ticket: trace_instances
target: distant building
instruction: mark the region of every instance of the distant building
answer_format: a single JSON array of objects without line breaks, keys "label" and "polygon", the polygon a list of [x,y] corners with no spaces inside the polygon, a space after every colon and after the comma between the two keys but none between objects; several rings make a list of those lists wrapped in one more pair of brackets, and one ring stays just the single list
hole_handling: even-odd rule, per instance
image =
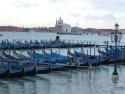
[{"label": "distant building", "polygon": [[68,24],[64,23],[61,17],[60,18],[59,20],[56,20],[56,26],[55,24],[56,31],[61,32],[71,32],[71,26]]},{"label": "distant building", "polygon": [[4,32],[8,31],[9,32],[21,32],[23,30],[19,27],[13,26],[0,26],[0,32]]}]

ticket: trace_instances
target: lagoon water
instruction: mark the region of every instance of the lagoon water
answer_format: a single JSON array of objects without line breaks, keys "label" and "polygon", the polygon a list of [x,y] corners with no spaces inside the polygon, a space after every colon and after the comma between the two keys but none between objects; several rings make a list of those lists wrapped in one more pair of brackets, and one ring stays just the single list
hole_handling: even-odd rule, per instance
[{"label": "lagoon water", "polygon": [[[119,65],[118,67],[118,71],[120,78],[118,82],[117,83],[113,83],[111,79],[111,77],[113,70],[113,66],[100,66],[90,71],[90,70],[83,69],[77,70],[62,71],[56,72],[52,72],[48,74],[41,74],[34,76],[25,77],[16,79],[0,79],[0,94],[125,94],[125,66],[123,65]],[[19,32],[21,33],[13,32],[15,33],[7,32],[2,32],[3,37],[0,37],[0,41],[2,39],[7,39],[11,40],[15,39],[24,40],[29,39],[27,40],[33,39],[37,40],[41,40],[41,39],[45,40],[56,39],[54,38],[58,35],[55,33],[40,33],[30,32],[32,33],[24,32],[25,33]],[[61,40],[62,39],[69,40],[67,39],[76,40],[89,40],[94,41],[97,43],[104,43],[105,40],[109,40],[111,38],[103,36],[99,36],[96,34],[92,35],[60,35]]]},{"label": "lagoon water", "polygon": [[84,40],[85,41],[93,41],[91,42],[96,41],[94,42],[98,41],[98,43],[101,43],[105,41],[105,40],[109,40],[109,37],[102,36],[98,36],[98,34],[94,34],[93,35],[91,34],[90,34],[86,35],[88,34],[84,35],[59,35],[55,33],[50,33],[42,32],[44,33],[36,32],[12,32],[14,33],[10,32],[2,32],[0,33],[4,36],[0,37],[0,41],[1,39],[5,40],[3,39],[16,40],[14,39],[23,40],[53,40],[57,37],[55,36],[60,36],[60,39],[63,40],[68,40],[66,41],[71,40],[73,43],[73,41],[76,42],[78,41],[76,40],[80,41]]},{"label": "lagoon water", "polygon": [[95,69],[90,71],[91,70],[87,70],[81,69],[82,70],[77,70],[58,72],[52,72],[49,74],[41,74],[36,76],[26,77],[15,79],[1,79],[0,82],[0,94],[125,94],[125,66],[120,66],[119,65],[118,70],[120,77],[120,81],[119,79],[118,83],[113,83],[111,79],[111,75],[113,70],[113,67],[111,66],[100,66]]}]

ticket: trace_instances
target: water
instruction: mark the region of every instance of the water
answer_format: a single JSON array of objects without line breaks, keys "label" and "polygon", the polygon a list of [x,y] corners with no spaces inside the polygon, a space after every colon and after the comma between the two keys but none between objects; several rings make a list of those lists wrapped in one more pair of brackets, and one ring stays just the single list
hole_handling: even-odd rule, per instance
[{"label": "water", "polygon": [[118,83],[112,83],[111,79],[111,75],[113,70],[113,66],[100,66],[90,72],[89,70],[85,70],[81,69],[82,70],[77,70],[58,72],[53,72],[49,74],[42,74],[35,76],[29,77],[25,77],[18,79],[4,79],[0,80],[0,94],[124,94],[125,92],[125,77],[124,79],[125,73],[125,66],[120,66],[119,65],[118,70],[120,77],[120,79]]},{"label": "water", "polygon": [[[119,65],[118,67],[118,71],[120,78],[118,82],[117,83],[113,83],[111,79],[111,77],[113,70],[113,66],[100,66],[90,71],[90,70],[83,69],[79,70],[73,70],[56,72],[52,72],[48,74],[42,74],[35,76],[26,77],[15,79],[0,79],[0,94],[125,94],[125,66],[123,65]],[[3,35],[0,39],[7,39],[11,40],[15,39],[19,39],[23,40],[28,39],[39,39],[37,40],[45,39],[49,40],[52,39],[56,39],[54,38],[58,35],[55,33],[34,33],[36,32],[28,33],[27,32],[21,33],[23,32],[18,33],[14,32],[14,33],[7,32],[2,32]],[[106,40],[107,40],[111,39],[108,37],[104,37],[98,36],[95,34],[95,35],[91,36],[93,35],[86,36],[88,35],[76,35],[78,36],[70,35],[60,35],[60,38],[68,40],[68,39],[75,40],[90,40],[95,41],[98,43],[102,43]],[[63,50],[65,49],[61,50],[61,54],[65,51]]]},{"label": "water", "polygon": [[[5,39],[9,39],[10,41],[13,40],[17,40],[15,39],[22,40],[31,40],[29,39],[36,40],[54,40],[58,34],[54,33],[44,33],[46,32],[42,33],[38,32],[37,33],[33,32],[29,33],[30,32],[12,32],[14,33],[8,32],[2,32],[0,33],[4,36],[0,37],[0,40]],[[90,34],[88,35],[59,35],[61,40],[71,40],[73,42],[74,40],[74,42],[78,40],[79,41],[83,41],[81,40],[88,41],[96,41],[94,42],[98,41],[98,43],[104,43],[105,40],[109,40],[109,37],[102,36],[98,36],[98,34],[93,34],[95,35]]]}]

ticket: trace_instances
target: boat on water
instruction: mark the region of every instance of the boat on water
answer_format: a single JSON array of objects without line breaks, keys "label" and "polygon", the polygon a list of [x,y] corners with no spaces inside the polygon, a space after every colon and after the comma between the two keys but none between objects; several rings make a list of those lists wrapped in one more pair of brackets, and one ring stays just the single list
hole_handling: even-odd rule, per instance
[{"label": "boat on water", "polygon": [[45,63],[49,65],[49,67],[51,70],[52,71],[64,70],[69,69],[70,66],[68,62],[69,62],[69,58],[68,60],[67,56],[59,55],[61,54],[53,53],[53,52],[49,54],[49,53],[44,52],[44,54],[43,55],[34,51],[33,53],[30,53],[30,57],[31,56],[35,59],[33,60],[42,61],[39,63],[43,64],[42,63],[46,64]]},{"label": "boat on water", "polygon": [[8,77],[9,73],[9,69],[8,64],[9,63],[1,61],[0,64],[0,78],[3,78]]},{"label": "boat on water", "polygon": [[49,65],[47,64],[42,64],[38,65],[38,63],[36,69],[37,74],[45,74],[50,73],[50,69],[51,70]]},{"label": "boat on water", "polygon": [[[111,48],[106,47],[105,50],[109,55],[108,54],[110,64],[113,64],[116,60],[119,64],[123,61],[121,60],[124,60],[123,55],[124,52],[125,54],[125,50],[123,49],[121,49],[117,48],[116,51],[114,47],[109,47]],[[116,57],[117,57],[115,60],[115,54],[117,53]]]},{"label": "boat on water", "polygon": [[98,50],[99,54],[100,55],[88,55],[84,53],[81,51],[82,52],[74,51],[74,53],[73,53],[69,51],[69,55],[73,56],[72,57],[72,58],[76,58],[75,62],[77,62],[77,65],[82,66],[89,66],[91,63],[92,66],[105,65],[111,64],[113,62],[110,62],[111,57],[109,57],[110,54],[104,51]]},{"label": "boat on water", "polygon": [[[19,58],[17,58],[8,54],[4,52],[2,52],[3,54],[3,58],[4,56],[7,60],[12,61],[16,61],[20,63],[18,64],[23,64],[23,68],[25,69],[23,69],[24,75],[35,75],[36,73],[36,67],[34,62],[30,61],[26,61],[22,60]],[[10,64],[12,63],[8,63]],[[9,66],[10,66],[11,65],[9,65]],[[14,69],[14,68],[13,67],[13,69]]]},{"label": "boat on water", "polygon": [[69,49],[68,52],[67,52],[69,57],[72,58],[72,64],[76,66],[76,68],[82,68],[84,66],[88,66],[88,64],[87,57],[83,56],[83,53],[81,52],[75,52],[77,51],[71,52]]},{"label": "boat on water", "polygon": [[0,64],[0,78],[11,77],[17,77],[15,78],[19,77],[22,77],[24,74],[23,68],[23,64],[17,61],[12,60],[8,60],[2,59],[1,63]]},{"label": "boat on water", "polygon": [[48,64],[41,63],[43,62],[39,60],[39,58],[43,59],[40,57],[38,57],[38,54],[34,59],[32,56],[30,52],[28,52],[30,57],[28,57],[18,53],[15,51],[14,53],[16,57],[17,57],[23,60],[24,58],[24,60],[28,60],[29,58],[33,58],[34,64],[35,62],[36,69],[36,73],[39,74],[45,74],[50,72],[50,69]]},{"label": "boat on water", "polygon": [[97,56],[88,55],[83,53],[84,52],[80,52],[74,51],[74,53],[73,53],[69,51],[69,53],[68,51],[69,55],[73,56],[71,57],[77,59],[75,61],[78,66],[78,68],[85,66],[88,67],[90,64],[94,66],[97,65],[98,65],[97,62]]},{"label": "boat on water", "polygon": [[106,62],[102,64],[114,64],[114,63],[116,60],[117,58],[117,63],[119,64],[122,63],[123,65],[122,61],[124,61],[123,55],[124,51],[123,49],[122,51],[119,49],[117,49],[117,57],[115,60],[115,49],[110,47],[111,48],[107,48],[106,46],[105,51],[98,50],[99,53],[101,57],[105,58],[106,59],[107,57],[107,62]]},{"label": "boat on water", "polygon": [[[8,55],[3,52],[2,53],[2,57],[0,58],[2,62],[1,63],[2,67],[1,65],[2,68],[0,69],[4,70],[0,73],[2,74],[0,75],[5,74],[4,76],[9,77],[22,77],[24,74],[23,67],[23,63],[19,62],[19,61],[14,59],[14,57]],[[3,55],[4,55],[4,56],[3,57]],[[8,57],[8,58],[7,59],[7,57]]]},{"label": "boat on water", "polygon": [[[86,69],[92,68],[96,66],[103,65],[114,64],[115,58],[115,49],[113,48],[105,48],[105,50],[104,51],[99,49],[98,50],[99,55],[95,55],[95,52],[94,55],[88,55],[88,51],[86,55],[83,50],[80,51],[74,50],[72,53],[69,49],[67,52],[67,56],[62,55],[58,53],[56,53],[51,50],[51,52],[50,53],[43,50],[42,53],[40,53],[34,50],[29,50],[25,52],[24,53],[16,51],[10,51],[14,53],[11,53],[7,51],[1,51],[0,62],[0,78],[9,77],[20,77],[29,75],[44,74],[48,73],[52,71],[59,71],[72,69],[83,68],[81,69],[88,68]],[[117,61],[121,59],[122,54],[120,53],[124,53],[125,49],[117,49],[119,52],[117,57]],[[27,57],[26,55],[27,53],[28,55]],[[23,54],[25,53],[25,55]]]},{"label": "boat on water", "polygon": [[15,61],[12,61],[8,62],[9,64],[8,63],[9,67],[9,77],[17,77],[15,78],[19,77],[23,77],[24,75],[23,63],[21,62]]},{"label": "boat on water", "polygon": [[22,61],[24,64],[24,74],[25,76],[36,75],[36,64],[33,62],[26,61]]},{"label": "boat on water", "polygon": [[97,61],[98,59],[98,57],[96,56],[89,56],[88,63],[88,65],[97,66],[99,65]]}]

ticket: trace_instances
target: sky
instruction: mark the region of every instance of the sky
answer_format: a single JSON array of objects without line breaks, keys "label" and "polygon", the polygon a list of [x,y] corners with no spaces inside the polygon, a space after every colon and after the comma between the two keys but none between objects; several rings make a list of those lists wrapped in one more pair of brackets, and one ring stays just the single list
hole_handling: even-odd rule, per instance
[{"label": "sky", "polygon": [[84,28],[114,28],[114,25],[117,21],[120,26],[120,28],[125,28],[125,0],[0,0],[0,25],[4,26],[9,25],[20,26],[29,27],[44,26],[51,27],[55,26],[56,19],[62,18],[64,22],[69,24],[73,27],[74,26],[76,26]]}]

